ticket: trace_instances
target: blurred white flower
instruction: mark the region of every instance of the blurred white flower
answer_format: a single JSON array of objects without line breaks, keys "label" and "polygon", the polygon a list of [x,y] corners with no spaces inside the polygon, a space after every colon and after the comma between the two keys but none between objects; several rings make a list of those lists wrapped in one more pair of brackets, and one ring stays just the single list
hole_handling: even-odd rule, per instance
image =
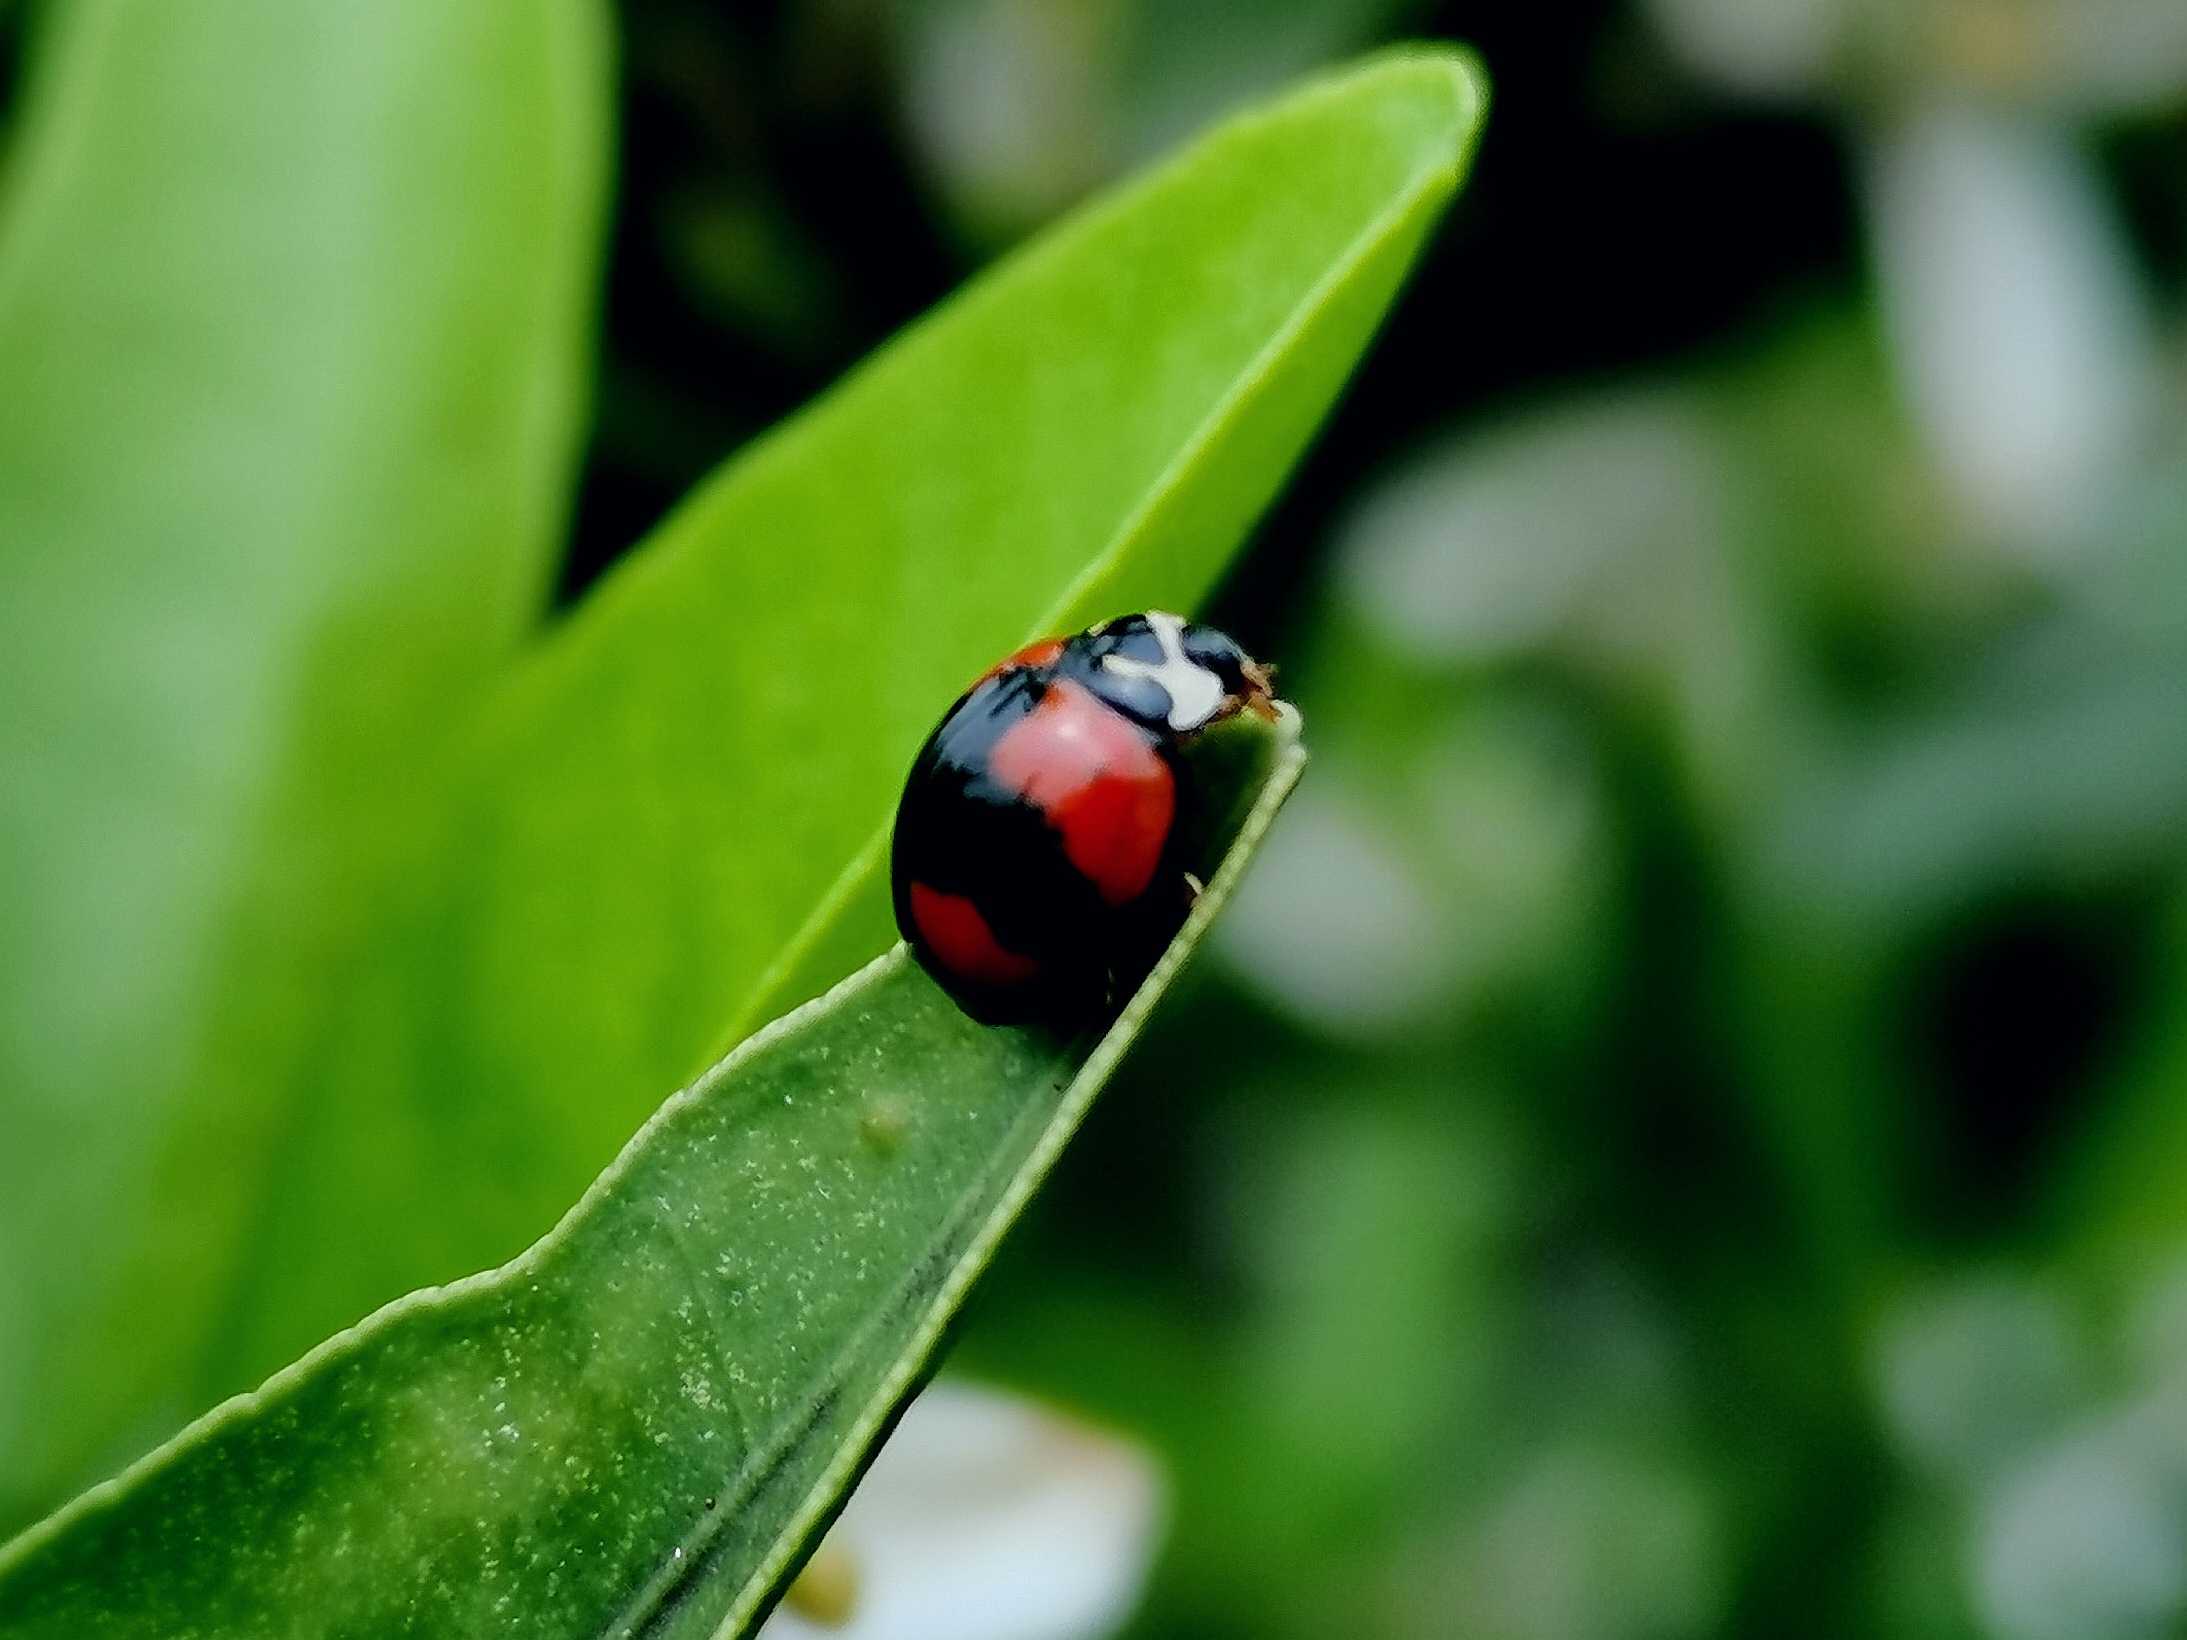
[{"label": "blurred white flower", "polygon": [[2045,120],[1937,103],[1880,133],[1869,158],[1869,200],[1878,278],[1903,392],[1947,480],[1986,534],[2056,552],[2086,537],[2114,489],[2142,455],[2155,398],[2156,346],[2125,242],[2093,171],[2067,130]]},{"label": "blurred white flower", "polygon": [[1422,0],[892,0],[907,136],[960,225],[988,246],[1016,238],[1133,164],[1147,160],[1243,102],[1387,36]]},{"label": "blurred white flower", "polygon": [[1914,1465],[1953,1483],[1978,1484],[2055,1431],[2075,1412],[2082,1389],[2082,1347],[2063,1308],[2052,1294],[2027,1281],[1999,1276],[1958,1284],[1905,1301],[1880,1329],[1876,1369],[1886,1425]]},{"label": "blurred white flower", "polygon": [[1000,240],[1013,239],[1072,202],[1112,172],[1119,151],[1106,89],[1118,7],[1100,0],[926,0],[905,8],[903,82],[906,121],[916,149],[934,169],[944,191],[976,234]]},{"label": "blurred white flower", "polygon": [[2126,1416],[2041,1450],[1996,1489],[1984,1510],[1973,1548],[1973,1582],[1978,1610],[1999,1640],[2152,1640],[2175,1631],[2187,1604],[2187,1520],[2180,1511],[2178,1453],[2151,1439],[2141,1420]]},{"label": "blurred white flower", "polygon": [[1809,93],[1829,72],[1846,22],[1847,0],[1655,0],[1654,10],[1662,30],[1685,59],[1707,77],[1741,93],[1770,97],[1788,97]]},{"label": "blurred white flower", "polygon": [[2178,94],[2187,83],[2187,8],[2172,0],[2049,0],[2046,5],[2025,8],[2042,18],[2037,44],[2048,65],[2038,67],[2053,101],[2084,113],[2104,113],[2149,106]]},{"label": "blurred white flower", "polygon": [[1661,566],[1712,546],[1719,536],[1720,484],[1707,434],[1682,403],[1650,393],[1600,400],[1461,438],[1425,452],[1373,489],[1342,529],[1336,552],[1341,593],[1398,652],[1429,662],[1491,662],[1534,650],[1579,623],[1617,648],[1642,625],[1653,648],[1657,625],[1646,607],[1635,620],[1632,594],[1662,583]]},{"label": "blurred white flower", "polygon": [[2162,1267],[2141,1288],[2129,1313],[2127,1327],[2128,1355],[2143,1380],[2175,1395],[2187,1389],[2187,1258]]},{"label": "blurred white flower", "polygon": [[1456,942],[1422,871],[1389,836],[1375,808],[1324,775],[1303,787],[1287,805],[1215,931],[1218,950],[1264,992],[1311,1022],[1334,1030],[1374,1030],[1416,1014],[1447,990],[1457,962]]},{"label": "blurred white flower", "polygon": [[1707,1634],[1717,1625],[1725,1595],[1724,1560],[1716,1510],[1705,1490],[1679,1468],[1605,1446],[1577,1444],[1542,1451],[1482,1519],[1464,1564],[1465,1587],[1460,1594],[1454,1632],[1489,1640],[1673,1640]]},{"label": "blurred white flower", "polygon": [[1116,96],[1130,156],[1136,162],[1164,149],[1227,110],[1315,68],[1361,50],[1399,28],[1409,15],[1428,11],[1422,0],[1128,0],[1129,42],[1120,62]]},{"label": "blurred white flower", "polygon": [[1163,1492],[1151,1455],[1135,1444],[1004,1393],[944,1380],[929,1387],[904,1414],[791,1595],[759,1632],[769,1640],[1096,1640],[1121,1626],[1138,1598],[1157,1545]]},{"label": "blurred white flower", "polygon": [[1661,32],[1693,69],[1734,91],[1833,104],[1847,114],[1867,155],[1861,178],[1877,277],[1901,387],[1920,431],[1980,538],[2054,564],[2085,549],[2115,489],[2147,453],[2160,360],[2130,247],[2069,121],[2158,103],[2187,86],[2187,4],[2164,0],[1652,0]]},{"label": "blurred white flower", "polygon": [[1216,949],[1248,983],[1313,1026],[1341,1035],[1372,1035],[1466,1006],[1506,976],[1536,961],[1571,930],[1599,881],[1600,805],[1594,768],[1568,726],[1547,712],[1481,707],[1448,726],[1421,724],[1399,767],[1382,770],[1379,791],[1333,756],[1288,804],[1214,934]]},{"label": "blurred white flower", "polygon": [[2156,103],[2187,83],[2187,9],[2173,0],[1651,0],[1662,34],[1694,71],[1738,93],[1783,99],[1833,97],[1868,108],[1916,104],[1936,95],[1971,94],[1998,102],[2083,115]]}]

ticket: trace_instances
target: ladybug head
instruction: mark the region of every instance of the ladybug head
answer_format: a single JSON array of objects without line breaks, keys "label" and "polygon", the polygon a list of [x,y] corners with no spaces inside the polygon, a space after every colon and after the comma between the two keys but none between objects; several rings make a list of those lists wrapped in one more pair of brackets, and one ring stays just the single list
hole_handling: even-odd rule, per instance
[{"label": "ladybug head", "polygon": [[1260,708],[1273,698],[1269,677],[1230,637],[1212,628],[1197,626],[1163,610],[1109,620],[1090,630],[1076,645],[1084,681],[1112,705],[1150,727],[1178,734],[1200,730],[1244,707]]}]

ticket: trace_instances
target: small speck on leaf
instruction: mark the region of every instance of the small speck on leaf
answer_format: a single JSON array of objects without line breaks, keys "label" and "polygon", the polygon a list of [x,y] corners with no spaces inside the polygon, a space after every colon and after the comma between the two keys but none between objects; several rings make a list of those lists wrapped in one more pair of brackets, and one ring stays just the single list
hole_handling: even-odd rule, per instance
[{"label": "small speck on leaf", "polygon": [[881,1094],[868,1098],[860,1119],[860,1136],[871,1148],[883,1155],[893,1154],[900,1146],[911,1124],[911,1112],[905,1101],[895,1095]]}]

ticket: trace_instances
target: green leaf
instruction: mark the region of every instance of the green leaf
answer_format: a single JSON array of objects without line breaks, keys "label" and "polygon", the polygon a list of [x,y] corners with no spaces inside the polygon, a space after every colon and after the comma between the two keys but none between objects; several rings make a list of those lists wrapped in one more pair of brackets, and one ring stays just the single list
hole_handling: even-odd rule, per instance
[{"label": "green leaf", "polygon": [[565,503],[586,353],[585,322],[605,171],[606,39],[593,0],[347,5],[280,0],[84,4],[47,6],[0,197],[0,969],[0,1525],[16,1522],[206,1404],[199,1363],[255,1218],[315,1016],[379,886],[421,842],[434,769],[452,761],[452,727],[499,673],[537,609]]},{"label": "green leaf", "polygon": [[897,947],[830,993],[757,1034],[661,1110],[553,1233],[502,1270],[402,1300],[200,1423],[118,1481],[98,1489],[0,1553],[0,1627],[16,1640],[51,1635],[729,1635],[753,1626],[930,1362],[951,1314],[1226,897],[1304,764],[1291,717],[1273,731],[1248,718],[1213,732],[1254,759],[1242,824],[1186,928],[1116,1024],[1096,1041],[973,1025]]},{"label": "green leaf", "polygon": [[239,1386],[397,1292],[501,1260],[541,1232],[659,1100],[760,1022],[825,989],[894,939],[880,857],[904,769],[936,717],[986,663],[1028,637],[1137,607],[1191,608],[1203,597],[1329,407],[1454,188],[1481,113],[1478,79],[1462,53],[1419,50],[1386,55],[1238,120],[998,267],[704,486],[535,658],[499,700],[454,821],[440,876],[396,913],[323,1070],[222,1378]]}]

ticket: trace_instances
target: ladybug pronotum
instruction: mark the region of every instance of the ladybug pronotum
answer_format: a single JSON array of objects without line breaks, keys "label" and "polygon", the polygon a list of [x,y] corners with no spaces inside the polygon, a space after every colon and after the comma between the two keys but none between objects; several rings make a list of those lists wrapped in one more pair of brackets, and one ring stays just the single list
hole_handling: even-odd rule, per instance
[{"label": "ladybug pronotum", "polygon": [[1237,793],[1213,790],[1190,754],[1210,729],[1245,712],[1272,719],[1278,714],[1268,674],[1228,635],[1152,610],[1102,623],[1079,635],[1033,643],[996,665],[956,702],[916,757],[898,811],[893,838],[892,882],[897,925],[924,968],[974,1018],[986,1024],[1041,1022],[1069,1028],[1118,1005],[1136,988],[1181,926],[1199,892],[1197,851]]}]

